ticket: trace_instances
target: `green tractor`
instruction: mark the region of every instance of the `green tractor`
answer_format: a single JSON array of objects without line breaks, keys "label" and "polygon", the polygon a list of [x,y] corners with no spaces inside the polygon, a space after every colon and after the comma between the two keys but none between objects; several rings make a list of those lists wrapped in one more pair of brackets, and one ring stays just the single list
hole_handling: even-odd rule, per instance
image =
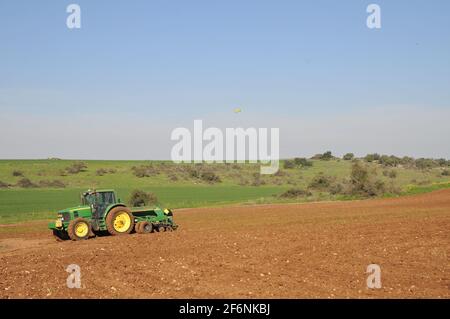
[{"label": "green tractor", "polygon": [[80,240],[87,239],[97,234],[106,232],[112,235],[118,235],[129,234],[134,231],[141,234],[155,232],[160,232],[176,230],[178,226],[173,222],[173,212],[169,209],[163,209],[159,207],[153,208],[129,208],[118,199],[114,190],[89,190],[81,195],[81,205],[76,207],[66,209],[59,211],[56,221],[49,223],[48,227],[52,230],[57,239],[63,240],[67,239],[76,240]]}]

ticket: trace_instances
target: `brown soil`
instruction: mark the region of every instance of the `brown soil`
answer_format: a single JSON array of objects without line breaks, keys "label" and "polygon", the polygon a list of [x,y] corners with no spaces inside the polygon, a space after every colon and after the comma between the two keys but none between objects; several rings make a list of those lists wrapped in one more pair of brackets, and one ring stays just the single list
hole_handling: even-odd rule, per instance
[{"label": "brown soil", "polygon": [[[175,218],[181,227],[175,232],[100,237],[80,242],[55,242],[43,222],[32,223],[33,227],[21,224],[0,228],[0,298],[269,298],[446,298],[450,298],[450,264],[448,255],[450,244],[450,189],[419,196],[366,201],[192,209],[175,211]],[[366,285],[366,267],[372,263],[381,265],[382,289],[368,289]],[[81,289],[70,289],[66,287],[67,267],[70,263],[81,266]]]}]

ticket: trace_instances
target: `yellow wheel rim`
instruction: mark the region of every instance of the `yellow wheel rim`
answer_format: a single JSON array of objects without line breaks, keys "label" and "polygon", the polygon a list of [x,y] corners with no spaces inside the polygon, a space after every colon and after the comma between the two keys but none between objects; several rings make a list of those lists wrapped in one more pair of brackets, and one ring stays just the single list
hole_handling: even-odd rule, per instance
[{"label": "yellow wheel rim", "polygon": [[115,217],[113,225],[114,225],[114,229],[118,232],[125,232],[130,228],[131,224],[131,220],[130,215],[125,212],[121,212],[123,213],[120,213]]},{"label": "yellow wheel rim", "polygon": [[77,223],[75,227],[75,232],[78,237],[82,238],[88,235],[89,229],[88,225],[86,223],[82,222],[78,223]]}]

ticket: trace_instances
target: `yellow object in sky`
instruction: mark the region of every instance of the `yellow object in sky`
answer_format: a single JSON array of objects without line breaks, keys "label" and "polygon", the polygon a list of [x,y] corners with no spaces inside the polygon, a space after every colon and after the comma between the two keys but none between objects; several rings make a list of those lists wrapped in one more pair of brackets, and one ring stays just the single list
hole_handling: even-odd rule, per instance
[{"label": "yellow object in sky", "polygon": [[239,108],[235,108],[234,111],[234,113],[241,113],[242,110]]}]

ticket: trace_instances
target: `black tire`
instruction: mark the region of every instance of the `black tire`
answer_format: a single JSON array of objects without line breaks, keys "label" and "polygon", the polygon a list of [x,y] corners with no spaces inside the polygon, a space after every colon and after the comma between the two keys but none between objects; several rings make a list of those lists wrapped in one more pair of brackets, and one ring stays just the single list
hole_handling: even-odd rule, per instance
[{"label": "black tire", "polygon": [[67,233],[67,232],[59,230],[53,229],[53,235],[56,240],[59,241],[69,240],[70,239]]},{"label": "black tire", "polygon": [[153,231],[153,225],[150,223],[146,221],[144,221],[143,223],[142,221],[141,229],[140,227],[141,233],[145,234],[152,233]]},{"label": "black tire", "polygon": [[140,223],[142,222],[137,222],[136,224],[135,222],[134,231],[134,232],[140,234],[140,228],[142,224]]},{"label": "black tire", "polygon": [[[87,220],[83,218],[76,218],[69,223],[67,231],[68,235],[70,239],[75,241],[88,239],[89,237],[92,233],[91,226],[88,220]],[[83,229],[82,233],[78,231],[79,227]],[[84,230],[84,227],[86,227],[86,230]]]},{"label": "black tire", "polygon": [[166,227],[162,226],[159,226],[158,228],[158,232],[165,232],[166,231]]},{"label": "black tire", "polygon": [[[129,208],[121,206],[112,209],[108,214],[106,218],[106,226],[109,233],[109,234],[114,235],[119,235],[130,234],[131,232],[134,228],[134,218]],[[116,230],[115,225],[116,217],[124,213],[129,216],[128,217],[130,222],[129,223],[129,227],[126,229],[122,231]]]}]

